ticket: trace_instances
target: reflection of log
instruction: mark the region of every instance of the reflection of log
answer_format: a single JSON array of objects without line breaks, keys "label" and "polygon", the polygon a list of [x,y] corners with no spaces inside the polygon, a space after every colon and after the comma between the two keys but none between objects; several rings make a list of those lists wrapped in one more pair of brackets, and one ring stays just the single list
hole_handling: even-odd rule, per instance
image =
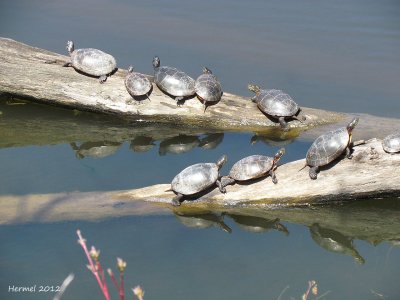
[{"label": "reflection of log", "polygon": [[[264,130],[266,126],[278,126],[277,122],[272,122],[261,113],[254,103],[245,98],[225,93],[219,103],[208,108],[207,112],[203,113],[202,103],[195,99],[188,100],[180,109],[174,101],[155,87],[151,95],[151,101],[138,105],[127,103],[132,99],[125,89],[124,82],[125,70],[120,69],[103,84],[99,84],[98,79],[77,73],[73,68],[63,68],[62,65],[69,60],[69,57],[26,45],[9,39],[0,38],[0,91],[21,97],[26,97],[34,101],[77,109],[130,117],[136,119],[156,121],[167,123],[193,125],[210,129],[225,130],[257,131]],[[345,118],[343,114],[308,108],[303,108],[302,113],[308,117],[304,124],[297,121],[290,122],[291,126],[305,128],[323,124],[336,122]],[[148,57],[150,66],[152,57]],[[64,45],[60,45],[60,49],[64,49]],[[244,86],[248,83],[244,82]]]}]

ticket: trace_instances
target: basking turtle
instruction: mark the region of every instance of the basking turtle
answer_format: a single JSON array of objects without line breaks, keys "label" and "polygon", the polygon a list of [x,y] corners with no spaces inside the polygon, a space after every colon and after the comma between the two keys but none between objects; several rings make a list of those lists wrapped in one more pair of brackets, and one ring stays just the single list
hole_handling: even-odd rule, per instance
[{"label": "basking turtle", "polygon": [[256,94],[251,100],[256,103],[259,109],[264,113],[273,118],[278,119],[281,126],[284,130],[288,130],[288,126],[285,120],[286,118],[295,119],[301,122],[306,119],[301,120],[296,117],[300,109],[297,103],[286,93],[280,90],[273,89],[267,90],[262,90],[258,85],[249,84],[248,89]]},{"label": "basking turtle", "polygon": [[396,132],[398,133],[391,134],[384,138],[382,142],[382,146],[385,152],[393,154],[394,153],[400,152],[400,132]]},{"label": "basking turtle", "polygon": [[173,67],[164,66],[160,66],[160,61],[159,57],[155,56],[153,60],[154,74],[154,81],[159,88],[163,91],[172,96],[177,102],[177,104],[187,96],[191,96],[195,94],[195,83],[194,79],[189,76],[185,73]]},{"label": "basking turtle", "polygon": [[186,168],[176,175],[172,181],[171,186],[171,190],[177,194],[172,200],[172,204],[178,207],[183,200],[184,195],[193,195],[205,190],[215,184],[216,184],[221,192],[225,194],[225,189],[221,186],[219,170],[224,164],[227,160],[227,156],[223,155],[216,163],[200,163],[192,165]]},{"label": "basking turtle", "polygon": [[365,262],[364,258],[359,254],[353,243],[352,239],[335,230],[321,227],[318,223],[313,223],[309,228],[311,235],[312,239],[320,246],[328,251],[341,254],[349,255],[353,257],[358,264],[364,264]]},{"label": "basking turtle", "polygon": [[246,157],[240,160],[234,164],[230,171],[228,176],[221,177],[222,186],[224,187],[230,184],[233,184],[237,181],[245,181],[265,176],[270,175],[274,184],[279,183],[274,172],[277,167],[277,163],[285,152],[285,148],[281,148],[275,155],[274,157],[270,157],[261,155],[254,155]]},{"label": "basking turtle", "polygon": [[206,110],[207,106],[217,102],[221,99],[223,93],[221,85],[219,81],[216,76],[212,74],[212,73],[208,68],[204,67],[203,70],[203,74],[198,77],[195,82],[195,91],[198,97],[202,102],[204,106],[204,113]]},{"label": "basking turtle", "polygon": [[152,89],[152,85],[150,81],[147,77],[146,75],[136,72],[134,72],[133,66],[129,66],[128,71],[128,73],[125,78],[124,83],[125,81],[125,86],[129,94],[135,99],[137,99],[137,97],[144,96],[144,95],[150,100],[148,96],[148,94],[151,90]]},{"label": "basking turtle", "polygon": [[109,54],[97,49],[89,48],[77,49],[76,51],[74,48],[74,44],[72,41],[68,41],[66,47],[71,57],[71,61],[63,65],[66,67],[71,66],[77,70],[89,75],[99,77],[100,83],[104,83],[109,75],[116,69],[117,65],[115,58]]},{"label": "basking turtle", "polygon": [[351,159],[352,157],[351,153],[353,145],[352,140],[352,132],[354,128],[357,124],[360,118],[354,118],[346,127],[342,127],[324,134],[318,137],[313,143],[309,149],[306,156],[306,164],[301,170],[307,166],[310,166],[309,174],[310,178],[314,180],[317,179],[317,175],[320,167],[328,164],[333,161],[337,158],[342,155],[343,152],[347,152],[346,153],[347,158]]}]

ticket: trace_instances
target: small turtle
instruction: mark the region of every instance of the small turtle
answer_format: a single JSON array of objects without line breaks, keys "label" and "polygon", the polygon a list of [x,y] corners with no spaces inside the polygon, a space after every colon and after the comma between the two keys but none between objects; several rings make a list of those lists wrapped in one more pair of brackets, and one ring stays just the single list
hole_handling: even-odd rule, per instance
[{"label": "small turtle", "polygon": [[391,134],[384,138],[382,142],[382,146],[385,152],[393,154],[399,152],[400,152],[400,132],[396,132],[398,133]]},{"label": "small turtle", "polygon": [[150,100],[148,96],[148,94],[151,90],[152,89],[152,85],[150,81],[147,77],[146,75],[136,72],[134,72],[134,70],[133,66],[129,66],[128,71],[128,73],[125,78],[125,86],[129,94],[135,99],[140,96],[144,96],[144,95]]},{"label": "small turtle", "polygon": [[194,79],[189,76],[184,72],[172,67],[164,66],[160,66],[160,61],[159,57],[155,56],[153,60],[154,74],[154,81],[159,88],[163,91],[172,96],[177,102],[177,104],[187,96],[191,96],[195,94],[195,83]]},{"label": "small turtle", "polygon": [[227,156],[223,155],[216,163],[200,163],[192,165],[186,168],[176,175],[172,181],[171,186],[171,190],[177,194],[172,200],[172,204],[178,207],[183,200],[184,195],[193,195],[205,190],[215,184],[216,184],[221,192],[225,194],[225,189],[221,186],[219,170],[224,165],[227,160]]},{"label": "small turtle", "polygon": [[352,142],[352,132],[359,120],[359,118],[354,118],[346,127],[342,127],[324,134],[318,137],[313,143],[309,149],[306,156],[306,164],[301,170],[307,166],[310,166],[309,174],[310,178],[314,180],[317,179],[317,175],[320,167],[328,164],[338,158],[345,150],[347,158],[352,159],[351,150],[354,145]]},{"label": "small turtle", "polygon": [[203,70],[203,74],[198,77],[195,82],[195,91],[198,97],[202,102],[204,106],[204,113],[206,110],[207,106],[217,102],[221,99],[223,93],[221,85],[219,81],[216,76],[212,74],[212,73],[208,68],[204,67]]},{"label": "small turtle", "polygon": [[265,176],[270,175],[274,184],[279,183],[274,172],[277,167],[277,163],[285,152],[285,148],[281,148],[275,155],[274,157],[270,157],[261,155],[254,155],[246,157],[240,160],[234,164],[230,171],[228,176],[224,176],[221,180],[222,184],[222,188],[230,184],[233,184],[237,181],[245,181]]},{"label": "small turtle", "polygon": [[273,89],[269,90],[262,90],[258,85],[249,84],[248,89],[256,94],[251,100],[256,103],[259,109],[264,113],[273,118],[278,119],[281,126],[284,130],[288,130],[288,126],[285,120],[287,118],[295,119],[301,122],[305,120],[305,117],[301,120],[296,116],[300,109],[297,103],[286,93],[280,90]]},{"label": "small turtle", "polygon": [[109,54],[97,49],[89,48],[80,49],[74,50],[74,44],[72,41],[68,41],[66,47],[71,57],[71,61],[63,65],[65,67],[73,66],[77,70],[89,75],[99,77],[100,83],[104,83],[109,75],[116,69],[117,65],[115,58]]}]

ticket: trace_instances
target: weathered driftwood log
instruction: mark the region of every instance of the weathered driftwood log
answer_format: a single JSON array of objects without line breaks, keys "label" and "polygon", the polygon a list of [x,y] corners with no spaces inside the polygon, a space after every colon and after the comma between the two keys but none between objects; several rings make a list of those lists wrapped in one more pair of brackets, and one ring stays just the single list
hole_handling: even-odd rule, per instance
[{"label": "weathered driftwood log", "polygon": [[[83,75],[70,68],[61,67],[63,64],[69,61],[69,57],[23,44],[10,39],[0,38],[0,92],[24,98],[43,103],[87,111],[98,112],[136,119],[178,124],[191,125],[204,128],[222,130],[263,131],[267,127],[278,127],[278,123],[272,121],[259,111],[255,104],[247,98],[236,96],[225,92],[220,102],[208,108],[204,114],[202,104],[196,99],[190,99],[181,107],[177,107],[176,102],[159,90],[155,85],[151,94],[151,102],[147,101],[141,105],[135,105],[124,87],[124,79],[127,70],[120,69],[108,79],[105,84],[99,84],[98,79]],[[307,117],[304,123],[296,121],[290,122],[290,128],[296,128],[305,129],[319,125],[338,122],[345,118],[345,114],[303,107],[301,114]],[[248,83],[244,82],[244,86]]]},{"label": "weathered driftwood log", "polygon": [[[276,207],[328,203],[382,197],[396,197],[400,195],[400,154],[391,155],[383,151],[380,140],[372,139],[365,144],[354,147],[353,159],[342,159],[322,169],[317,180],[311,180],[308,175],[308,167],[299,171],[305,164],[305,159],[288,163],[278,167],[276,173],[279,183],[274,185],[269,177],[258,181],[246,184],[237,184],[227,187],[227,192],[223,195],[217,188],[191,201],[186,201],[184,205],[192,205],[200,207],[218,207],[226,205],[259,204],[257,205]],[[172,192],[164,192],[170,188],[170,184],[161,184],[127,192],[121,194],[122,197],[149,201],[169,203],[174,195]],[[225,169],[220,173],[227,173]]]}]

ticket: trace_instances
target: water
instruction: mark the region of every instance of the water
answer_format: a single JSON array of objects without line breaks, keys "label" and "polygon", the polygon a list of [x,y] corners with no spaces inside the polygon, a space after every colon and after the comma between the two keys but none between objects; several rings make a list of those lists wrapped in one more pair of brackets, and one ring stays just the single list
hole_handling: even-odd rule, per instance
[{"label": "water", "polygon": [[[100,248],[103,265],[115,269],[115,259],[118,255],[128,262],[126,286],[142,285],[146,291],[145,299],[275,299],[289,285],[281,299],[299,299],[306,289],[308,280],[317,280],[320,294],[330,291],[325,299],[380,299],[379,293],[388,299],[400,299],[398,284],[400,255],[398,221],[399,205],[392,200],[383,202],[376,200],[363,204],[313,210],[282,212],[247,211],[198,212],[190,218],[161,213],[148,216],[108,217],[95,222],[64,220],[49,222],[17,223],[0,226],[0,299],[52,299],[52,293],[11,293],[8,286],[57,285],[72,271],[76,277],[62,299],[102,298],[95,281],[85,267],[85,259],[74,232],[80,228],[90,243]],[[246,86],[249,81],[267,87],[283,89],[293,96],[300,105],[340,111],[359,112],[398,118],[400,109],[398,86],[400,37],[399,4],[395,1],[235,1],[144,1],[30,1],[19,0],[0,3],[0,35],[60,53],[66,53],[65,43],[72,38],[78,47],[95,47],[113,54],[123,69],[132,63],[139,72],[152,73],[152,56],[158,54],[164,64],[180,67],[195,77],[205,65],[221,79],[225,91],[247,96]],[[30,104],[20,104],[1,98],[0,103],[0,166],[0,195],[20,195],[121,190],[168,182],[179,170],[192,163],[217,160],[225,152],[230,158],[223,171],[229,170],[233,163],[244,156],[259,153],[274,154],[284,143],[286,150],[282,163],[302,158],[311,141],[302,137],[285,143],[276,138],[251,144],[253,133],[211,132],[125,123],[113,118]],[[323,243],[332,238],[345,248],[341,253],[328,251]],[[179,136],[185,147],[178,152],[174,146]],[[274,227],[260,233],[254,224]],[[312,239],[311,228],[320,233]],[[212,139],[211,147],[204,143]]]}]

